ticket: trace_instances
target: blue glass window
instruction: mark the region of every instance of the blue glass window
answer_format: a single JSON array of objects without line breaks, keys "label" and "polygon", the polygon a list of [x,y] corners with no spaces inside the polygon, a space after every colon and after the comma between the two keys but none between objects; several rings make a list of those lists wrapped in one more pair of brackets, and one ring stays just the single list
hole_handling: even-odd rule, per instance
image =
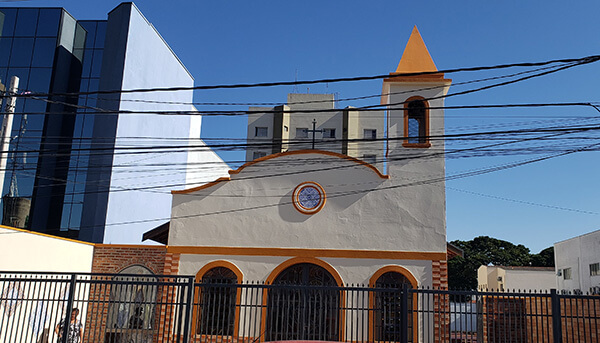
[{"label": "blue glass window", "polygon": [[33,38],[15,38],[13,41],[10,63],[11,67],[25,67],[30,66],[32,57],[34,40]]},{"label": "blue glass window", "polygon": [[47,103],[44,100],[28,99],[24,107],[24,111],[28,114],[27,130],[43,130],[43,115],[40,115],[40,113],[44,113],[47,107]]},{"label": "blue glass window", "polygon": [[93,61],[93,50],[89,50],[88,49],[84,50],[82,66],[82,74],[81,72],[82,78],[90,77],[89,76],[91,70],[91,66]]},{"label": "blue glass window", "polygon": [[8,66],[8,65],[12,43],[12,38],[10,37],[4,37],[0,38],[0,66]]},{"label": "blue glass window", "polygon": [[31,68],[29,81],[27,89],[32,92],[39,93],[47,93],[49,89],[52,73],[52,68]]},{"label": "blue glass window", "polygon": [[0,68],[0,82],[5,85],[6,88],[10,87],[9,86],[9,81],[6,74],[7,74],[7,68]]},{"label": "blue glass window", "polygon": [[37,27],[36,36],[58,36],[58,32],[62,10],[58,9],[41,9],[39,15],[38,25]]},{"label": "blue glass window", "polygon": [[56,48],[56,38],[37,38],[35,41],[33,56],[32,67],[53,67],[54,56]]},{"label": "blue glass window", "polygon": [[7,84],[9,84],[11,76],[17,76],[19,79],[19,89],[28,89],[28,81],[30,69],[28,68],[9,68],[8,71],[7,80]]},{"label": "blue glass window", "polygon": [[39,9],[27,8],[20,8],[18,12],[17,20],[15,29],[14,36],[22,36],[33,37],[36,31]]},{"label": "blue glass window", "polygon": [[3,36],[12,36],[14,33],[14,29],[16,20],[17,10],[15,9],[4,9],[1,11],[4,15],[4,20],[2,28],[0,30],[0,35]]},{"label": "blue glass window", "polygon": [[106,21],[101,21],[97,23],[97,27],[96,31],[94,47],[97,48],[103,48],[105,40],[107,23]]},{"label": "blue glass window", "polygon": [[96,33],[96,28],[97,22],[93,21],[80,21],[78,22],[87,32],[85,44],[85,49],[90,49],[94,47],[94,41]]},{"label": "blue glass window", "polygon": [[100,77],[101,67],[102,64],[103,50],[95,50],[93,54],[93,59],[91,69],[91,77]]}]

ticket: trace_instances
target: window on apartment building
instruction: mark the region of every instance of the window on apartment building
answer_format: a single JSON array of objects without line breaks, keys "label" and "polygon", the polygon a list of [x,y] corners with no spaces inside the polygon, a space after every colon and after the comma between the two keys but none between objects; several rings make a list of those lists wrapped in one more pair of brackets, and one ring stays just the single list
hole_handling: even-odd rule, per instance
[{"label": "window on apartment building", "polygon": [[296,138],[308,138],[308,128],[296,128]]},{"label": "window on apartment building", "polygon": [[375,129],[364,129],[364,139],[373,139],[373,140],[377,138],[377,130]]},{"label": "window on apartment building", "polygon": [[255,127],[255,137],[267,137],[268,135],[268,128],[266,127]]},{"label": "window on apartment building", "polygon": [[599,276],[600,274],[600,263],[594,263],[589,265],[590,272],[590,276]]},{"label": "window on apartment building", "polygon": [[234,332],[236,297],[237,290],[235,285],[238,281],[236,274],[228,268],[224,267],[216,267],[207,271],[202,277],[199,291],[201,295],[198,312],[196,331],[197,334],[214,335],[231,336]]},{"label": "window on apartment building", "polygon": [[266,152],[260,151],[256,151],[254,152],[253,153],[253,159],[257,159],[263,157],[264,157],[268,154]]},{"label": "window on apartment building", "polygon": [[327,138],[332,139],[336,138],[336,132],[335,128],[324,128],[323,131],[323,138]]},{"label": "window on apartment building", "polygon": [[563,279],[566,280],[571,280],[572,278],[572,272],[571,268],[567,268],[563,269]]},{"label": "window on apartment building", "polygon": [[377,157],[376,155],[372,154],[364,154],[362,157],[363,161],[367,162],[368,163],[372,164],[376,163]]},{"label": "window on apartment building", "polygon": [[426,100],[418,99],[409,99],[405,106],[404,135],[405,137],[404,146],[423,147],[429,147],[428,132],[428,113]]}]

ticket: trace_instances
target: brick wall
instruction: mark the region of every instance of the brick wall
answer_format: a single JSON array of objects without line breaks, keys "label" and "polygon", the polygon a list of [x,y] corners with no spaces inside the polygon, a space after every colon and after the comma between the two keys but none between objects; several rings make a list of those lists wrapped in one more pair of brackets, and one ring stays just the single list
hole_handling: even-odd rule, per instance
[{"label": "brick wall", "polygon": [[[165,246],[125,245],[107,245],[99,244],[95,246],[92,267],[92,273],[101,273],[116,274],[128,267],[135,265],[144,266],[157,275],[177,275],[179,268],[179,254],[168,253]],[[111,284],[98,284],[89,290],[90,303],[88,309],[88,317],[86,321],[86,328],[87,336],[93,340],[102,342],[110,328],[107,328],[107,321],[110,316],[114,316],[114,309],[111,310]],[[155,322],[158,327],[153,333],[155,341],[163,341],[164,336],[169,337],[169,331],[173,315],[173,308],[168,304],[157,308]],[[168,302],[172,301],[176,294],[174,289],[160,287],[156,295],[158,299]],[[96,277],[111,280],[113,276]]]},{"label": "brick wall", "polygon": [[165,246],[150,246],[128,245],[104,245],[100,244],[95,246],[92,267],[92,273],[117,273],[129,266],[136,265],[140,265],[144,266],[156,274],[162,274],[165,270],[165,264],[167,252]]},{"label": "brick wall", "polygon": [[[434,314],[434,327],[433,329],[435,337],[435,342],[445,342],[449,341],[450,317],[448,316],[450,303],[448,295],[436,295],[433,296],[435,316]],[[433,289],[448,290],[448,275],[447,260],[436,260],[432,262],[432,283]]]}]

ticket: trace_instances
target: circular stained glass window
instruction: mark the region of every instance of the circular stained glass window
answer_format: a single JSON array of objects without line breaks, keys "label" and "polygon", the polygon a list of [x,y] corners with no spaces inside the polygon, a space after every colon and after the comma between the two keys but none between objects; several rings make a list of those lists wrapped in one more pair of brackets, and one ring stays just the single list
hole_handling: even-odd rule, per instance
[{"label": "circular stained glass window", "polygon": [[325,203],[326,198],[325,193],[322,187],[318,184],[314,182],[305,182],[295,187],[293,194],[293,204],[296,209],[300,212],[306,214],[313,214],[321,210]]}]

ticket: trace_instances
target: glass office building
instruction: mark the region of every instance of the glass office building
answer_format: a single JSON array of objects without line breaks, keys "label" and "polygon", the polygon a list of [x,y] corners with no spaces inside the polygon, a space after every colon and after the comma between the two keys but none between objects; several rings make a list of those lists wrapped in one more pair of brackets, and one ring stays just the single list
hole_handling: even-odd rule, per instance
[{"label": "glass office building", "polygon": [[[19,78],[19,95],[40,94],[40,97],[26,96],[17,98],[7,165],[3,182],[3,223],[46,233],[102,243],[138,243],[144,232],[162,223],[151,219],[168,218],[170,214],[170,196],[169,192],[139,194],[122,188],[136,188],[131,182],[127,183],[115,171],[116,167],[133,166],[137,159],[115,153],[118,147],[131,145],[128,137],[162,138],[191,137],[189,132],[199,132],[200,120],[181,116],[164,118],[118,114],[122,110],[191,110],[192,91],[155,93],[145,100],[179,102],[183,105],[159,105],[143,102],[144,95],[111,94],[103,97],[95,95],[68,95],[72,93],[156,87],[193,86],[193,78],[155,29],[132,3],[123,3],[111,11],[106,19],[79,21],[62,8],[0,8],[0,82],[7,86],[14,75]],[[185,184],[188,179],[185,174],[166,177],[145,176],[145,184]],[[190,159],[187,153],[149,158],[154,163],[164,162],[186,164]],[[205,182],[221,175],[227,168],[224,164],[207,173]],[[99,108],[112,115],[98,114]],[[92,153],[92,149],[102,148],[101,153]]]},{"label": "glass office building", "polygon": [[[53,182],[67,179],[69,160],[68,156],[69,146],[75,136],[74,125],[78,118],[75,107],[68,104],[77,104],[77,97],[40,97],[39,99],[24,97],[17,99],[11,137],[11,153],[7,165],[3,187],[4,205],[3,224],[29,227],[34,218],[33,211],[44,203],[53,207],[44,212],[55,212],[62,202],[56,198],[65,193],[65,182]],[[0,42],[0,80],[7,84],[13,76],[19,77],[19,93],[71,93],[79,91],[82,78],[82,70],[87,32],[74,18],[63,9],[49,8],[9,8],[0,10],[3,15]],[[19,218],[14,206],[27,206],[31,211],[23,218]],[[48,230],[44,230],[49,233],[61,233]],[[54,226],[54,231],[61,228]],[[86,61],[91,59],[85,55]],[[25,201],[18,202],[14,199]]]}]

